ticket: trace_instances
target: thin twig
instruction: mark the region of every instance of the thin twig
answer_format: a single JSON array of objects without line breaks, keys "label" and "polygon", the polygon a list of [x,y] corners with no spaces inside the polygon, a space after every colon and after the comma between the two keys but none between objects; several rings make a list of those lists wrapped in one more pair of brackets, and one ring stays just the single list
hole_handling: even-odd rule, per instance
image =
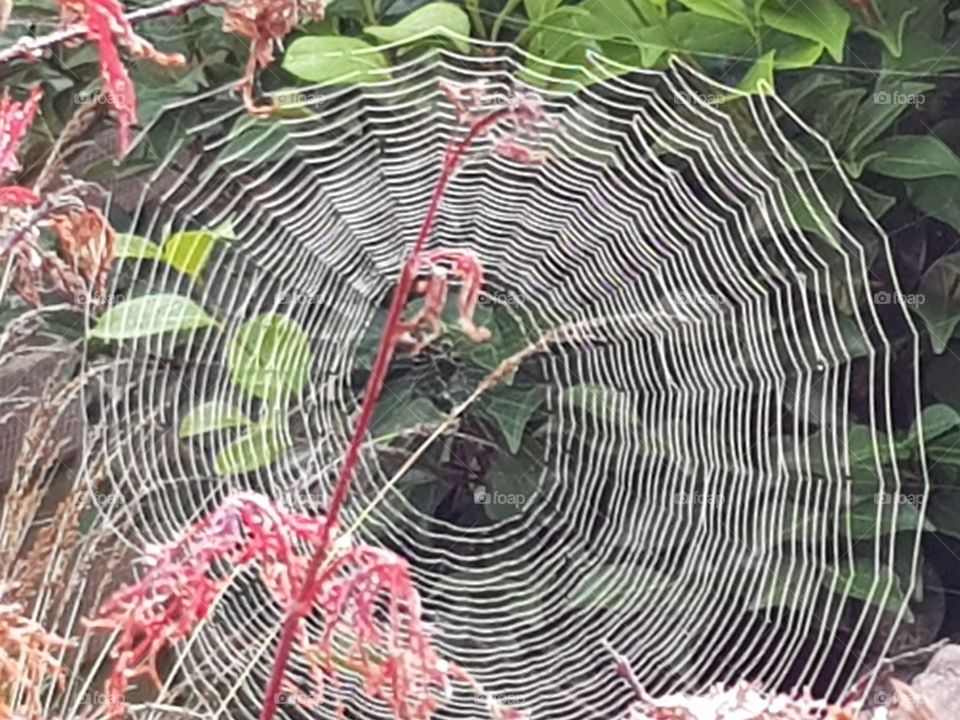
[{"label": "thin twig", "polygon": [[[36,58],[46,49],[56,44],[82,37],[87,31],[86,23],[78,22],[55,32],[37,37],[24,37],[5,50],[0,51],[0,64],[4,64],[20,58]],[[132,24],[151,19],[188,10],[208,0],[168,0],[164,3],[130,12],[125,15],[126,20]]]}]

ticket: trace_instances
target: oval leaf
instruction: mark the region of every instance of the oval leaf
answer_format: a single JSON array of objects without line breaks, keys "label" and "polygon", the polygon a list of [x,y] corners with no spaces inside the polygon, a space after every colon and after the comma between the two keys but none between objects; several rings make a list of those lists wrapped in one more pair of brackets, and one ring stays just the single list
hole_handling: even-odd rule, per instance
[{"label": "oval leaf", "polygon": [[869,170],[887,176],[904,179],[913,179],[946,176],[960,177],[960,159],[943,141],[932,135],[900,135],[887,138],[871,145],[867,151],[868,155],[877,155],[866,164]]},{"label": "oval leaf", "polygon": [[174,294],[158,294],[145,296],[123,302],[107,310],[89,332],[90,337],[111,340],[132,339],[167,332],[194,330],[219,324],[216,320],[204,311],[202,307],[189,298]]},{"label": "oval leaf", "polygon": [[117,236],[114,251],[114,257],[119,258],[142,259],[147,259],[154,260],[161,259],[162,255],[160,247],[146,238],[132,234],[122,234]]},{"label": "oval leaf", "polygon": [[291,447],[289,442],[275,427],[256,427],[248,434],[233,442],[217,456],[215,463],[215,469],[218,475],[228,475],[249,472],[272,463]]},{"label": "oval leaf", "polygon": [[320,83],[358,83],[374,81],[385,77],[381,71],[389,67],[386,57],[382,53],[374,51],[374,47],[363,41],[355,38],[334,36],[310,36],[298,38],[291,43],[283,61],[283,69],[306,81]]},{"label": "oval leaf", "polygon": [[177,433],[182,440],[199,434],[218,430],[241,427],[249,425],[250,421],[241,411],[228,404],[217,401],[209,401],[194,408],[182,419]]},{"label": "oval leaf", "polygon": [[233,382],[255,397],[266,398],[278,398],[299,392],[306,383],[312,358],[308,338],[296,322],[285,316],[273,312],[256,317],[242,326],[228,349],[228,366]]},{"label": "oval leaf", "polygon": [[439,2],[426,5],[411,13],[395,24],[388,26],[377,25],[365,27],[364,32],[385,43],[401,42],[432,35],[440,35],[448,37],[463,54],[469,52],[469,45],[465,39],[470,33],[470,24],[468,15],[459,7],[450,3]]}]

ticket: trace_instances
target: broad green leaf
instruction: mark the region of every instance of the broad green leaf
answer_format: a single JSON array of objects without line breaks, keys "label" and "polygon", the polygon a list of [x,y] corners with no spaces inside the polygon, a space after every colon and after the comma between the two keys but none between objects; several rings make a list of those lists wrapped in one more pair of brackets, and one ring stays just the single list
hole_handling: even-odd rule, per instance
[{"label": "broad green leaf", "polygon": [[545,388],[539,385],[527,388],[511,387],[497,387],[487,394],[484,404],[484,410],[495,422],[506,440],[509,452],[516,454],[520,448],[527,423],[545,399]]},{"label": "broad green leaf", "polygon": [[759,58],[743,77],[738,85],[738,90],[751,94],[772,94],[774,90],[774,64],[775,52],[771,51]]},{"label": "broad green leaf", "polygon": [[924,449],[927,456],[934,465],[933,470],[942,469],[947,473],[952,468],[960,466],[960,432],[951,431],[925,443]]},{"label": "broad green leaf", "polygon": [[258,118],[245,114],[238,118],[231,129],[228,142],[218,156],[219,162],[280,162],[296,148],[289,138],[287,127],[278,117]]},{"label": "broad green leaf", "polygon": [[449,493],[449,489],[437,476],[432,473],[416,469],[406,472],[397,484],[397,488],[417,510],[429,516],[433,515],[436,509]]},{"label": "broad green leaf", "polygon": [[879,140],[869,146],[868,152],[880,154],[867,165],[869,170],[895,178],[910,179],[944,176],[960,177],[960,159],[943,141],[932,135],[900,135]]},{"label": "broad green leaf", "polygon": [[602,608],[618,613],[623,613],[632,610],[638,611],[646,607],[662,606],[668,594],[676,587],[677,580],[653,568],[643,568],[613,564],[606,564],[591,570],[574,588],[568,600],[569,604],[576,608],[587,609]]},{"label": "broad green leaf", "polygon": [[743,0],[679,0],[680,4],[697,13],[747,27],[752,29],[752,24]]},{"label": "broad green leaf", "polygon": [[161,259],[162,255],[160,246],[141,236],[132,234],[121,234],[117,236],[114,251],[114,258],[144,259],[155,260]]},{"label": "broad green leaf", "polygon": [[[907,530],[914,531],[920,527],[921,521],[918,509],[919,499],[909,494],[882,491],[857,503],[846,512],[846,519],[841,525],[841,530],[855,540],[867,539]],[[924,529],[931,530],[933,526],[924,521]]]},{"label": "broad green leaf", "polygon": [[188,231],[171,234],[162,243],[162,259],[182,273],[189,276],[195,280],[199,278],[210,257],[212,250],[219,239],[229,237],[232,233],[222,232],[215,230],[206,230],[202,231]]},{"label": "broad green leaf", "polygon": [[951,226],[960,233],[960,183],[960,178],[950,177],[939,177],[913,180],[907,184],[908,195],[915,207],[925,214]]},{"label": "broad green leaf", "polygon": [[386,56],[371,45],[357,38],[337,36],[307,36],[295,39],[290,45],[283,59],[283,69],[301,79],[312,83],[365,83],[383,79],[389,64]]},{"label": "broad green leaf", "polygon": [[774,66],[775,70],[788,70],[809,68],[817,63],[824,53],[825,47],[818,42],[772,30],[766,33],[763,38],[763,47],[775,53]]},{"label": "broad green leaf", "polygon": [[283,455],[291,446],[290,442],[278,428],[267,426],[257,426],[244,436],[232,442],[215,458],[215,471],[221,476],[245,473],[270,464]]},{"label": "broad green leaf", "polygon": [[943,353],[960,320],[960,293],[957,288],[960,283],[960,253],[952,253],[939,259],[929,268],[921,279],[918,294],[923,300],[909,307],[922,318],[927,328],[935,355]]},{"label": "broad green leaf", "polygon": [[523,512],[539,492],[539,481],[543,473],[542,450],[534,443],[526,443],[521,452],[512,455],[499,450],[483,479],[483,485],[478,487],[474,495],[474,501],[482,505],[487,516],[496,521],[503,520]]},{"label": "broad green leaf", "polygon": [[232,381],[255,397],[274,399],[299,393],[307,381],[312,360],[309,340],[304,332],[294,320],[278,313],[268,313],[256,317],[242,326],[228,348],[228,366]]},{"label": "broad green leaf", "polygon": [[882,134],[909,108],[916,105],[919,98],[936,86],[928,83],[905,82],[901,83],[878,82],[873,93],[868,94],[858,109],[851,128],[847,146],[848,152],[867,146]]},{"label": "broad green leaf", "polygon": [[908,21],[919,9],[916,5],[916,0],[886,0],[875,4],[879,18],[879,23],[873,20],[860,23],[857,29],[880,40],[884,45],[888,53],[896,58],[900,58],[903,53],[904,32]]},{"label": "broad green leaf", "polygon": [[814,41],[826,47],[832,58],[838,63],[843,61],[843,51],[851,19],[849,14],[834,0],[769,0],[762,6],[761,15],[767,25],[780,31]]},{"label": "broad green leaf", "polygon": [[382,43],[402,42],[430,35],[442,35],[448,37],[461,52],[469,53],[469,43],[459,36],[467,37],[470,33],[470,24],[469,17],[463,9],[451,3],[443,2],[436,2],[421,7],[391,26],[376,25],[364,27],[364,32],[375,37]]},{"label": "broad green leaf", "polygon": [[195,407],[182,419],[179,425],[178,434],[182,440],[200,434],[218,430],[242,427],[250,424],[250,420],[239,410],[227,403],[216,401],[209,401]]},{"label": "broad green leaf", "polygon": [[755,50],[756,42],[751,32],[741,25],[691,12],[680,12],[672,14],[665,25],[672,39],[669,49],[675,52],[690,52],[694,53],[732,55],[743,55]]},{"label": "broad green leaf", "polygon": [[108,340],[133,339],[168,332],[194,330],[219,324],[217,321],[205,312],[202,307],[189,298],[174,294],[156,294],[125,301],[108,309],[89,332],[88,336]]},{"label": "broad green leaf", "polygon": [[898,444],[898,448],[908,455],[917,447],[922,428],[923,439],[926,444],[960,427],[960,414],[948,405],[938,403],[924,408],[919,423],[914,421],[908,433]]},{"label": "broad green leaf", "polygon": [[[584,0],[575,6],[570,6],[582,11],[579,22],[579,29],[597,39],[628,38],[633,39],[649,24],[631,0]],[[545,24],[553,26],[557,17],[556,11],[547,20]]]},{"label": "broad green leaf", "polygon": [[378,402],[371,425],[371,432],[375,438],[387,437],[417,428],[433,428],[443,420],[445,415],[428,397],[416,394],[417,388],[413,385],[396,387],[396,383],[388,383],[384,389]]},{"label": "broad green leaf", "polygon": [[559,7],[563,0],[524,0],[524,8],[528,18],[532,21],[540,21]]}]

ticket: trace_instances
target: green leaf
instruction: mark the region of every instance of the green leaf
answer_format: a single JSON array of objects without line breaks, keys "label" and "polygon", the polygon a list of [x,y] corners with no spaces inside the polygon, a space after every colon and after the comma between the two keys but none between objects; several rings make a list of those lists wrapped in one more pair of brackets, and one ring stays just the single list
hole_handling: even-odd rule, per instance
[{"label": "green leaf", "polygon": [[851,20],[850,15],[833,0],[780,0],[776,2],[769,0],[761,10],[762,18],[767,25],[780,31],[814,41],[825,46],[833,59],[838,63],[843,61],[843,51]]},{"label": "green leaf", "polygon": [[960,319],[960,293],[957,292],[960,281],[960,253],[953,253],[939,258],[926,272],[920,280],[918,296],[923,301],[910,305],[910,308],[922,318],[927,328],[935,354],[943,353]]},{"label": "green leaf", "polygon": [[250,424],[250,420],[239,410],[227,403],[216,401],[209,401],[195,407],[180,421],[178,435],[182,440],[200,434],[218,430],[242,427]]},{"label": "green leaf", "polygon": [[417,428],[433,428],[443,420],[445,415],[432,401],[429,397],[418,395],[416,386],[412,384],[398,386],[397,382],[390,382],[385,386],[377,405],[371,425],[371,433],[378,438],[390,436]]},{"label": "green leaf", "polygon": [[737,55],[747,54],[756,49],[756,42],[751,32],[741,25],[691,12],[678,12],[670,16],[665,26],[673,40],[669,45],[668,49],[678,52],[687,52],[708,54]]},{"label": "green leaf", "polygon": [[227,226],[221,229],[198,231],[188,231],[171,234],[162,243],[162,259],[182,273],[189,276],[195,280],[199,278],[206,264],[217,241],[224,238],[232,237],[232,230]]},{"label": "green leaf", "polygon": [[738,85],[740,91],[751,94],[772,94],[774,90],[774,63],[775,51],[770,51],[759,58],[743,77]]},{"label": "green leaf", "polygon": [[[564,7],[581,11],[579,29],[597,39],[634,38],[648,25],[643,16],[635,7],[631,0],[584,0],[577,5]],[[554,26],[557,15],[556,11],[545,21],[547,25]]]},{"label": "green leaf", "polygon": [[960,183],[960,178],[950,177],[939,177],[913,180],[907,184],[908,195],[915,207],[925,214],[951,226],[960,233]]},{"label": "green leaf", "polygon": [[423,6],[392,25],[388,26],[377,25],[365,27],[364,32],[377,38],[380,42],[387,43],[402,42],[426,36],[441,35],[448,37],[462,53],[469,53],[469,43],[462,37],[468,37],[470,33],[470,24],[469,17],[463,9],[451,3],[437,2]]},{"label": "green leaf", "polygon": [[[920,502],[913,496],[888,492],[879,492],[857,503],[847,511],[845,522],[840,526],[843,532],[856,540],[873,538],[907,530],[915,532],[921,525],[920,514],[914,502]],[[923,522],[924,529],[933,529],[929,523]]]},{"label": "green leaf", "polygon": [[215,464],[216,473],[221,476],[246,473],[272,463],[293,445],[278,428],[269,426],[257,426],[246,435],[232,442],[216,457]]},{"label": "green leaf", "polygon": [[591,570],[574,588],[568,600],[569,604],[576,608],[587,609],[602,608],[621,614],[633,610],[638,611],[645,607],[660,606],[670,591],[676,587],[677,580],[652,568],[644,568],[614,564],[605,564]]},{"label": "green leaf", "polygon": [[133,339],[168,332],[194,330],[219,324],[217,321],[205,312],[202,307],[189,298],[174,294],[157,294],[137,298],[123,302],[108,309],[89,332],[90,337],[109,340]]},{"label": "green leaf", "polygon": [[898,443],[898,448],[909,456],[919,444],[920,430],[922,426],[924,443],[928,443],[960,427],[960,414],[948,405],[938,403],[924,408],[919,422],[914,422],[905,438]]},{"label": "green leaf", "polygon": [[387,76],[382,71],[388,68],[389,64],[385,55],[375,50],[374,46],[356,38],[336,36],[308,36],[295,39],[290,45],[283,59],[283,69],[301,79],[312,83],[362,83],[380,80]]},{"label": "green leaf", "polygon": [[881,135],[910,107],[916,105],[921,96],[936,86],[928,83],[902,82],[889,83],[891,82],[878,82],[873,93],[867,96],[857,111],[850,132],[850,137],[847,146],[849,152],[868,145]]},{"label": "green leaf", "polygon": [[879,24],[872,20],[861,23],[858,29],[880,40],[885,46],[888,53],[896,58],[901,58],[903,51],[903,41],[905,28],[908,20],[919,9],[915,4],[916,0],[886,0],[876,4],[879,17]]},{"label": "green leaf", "polygon": [[484,404],[484,412],[494,420],[507,442],[508,450],[515,455],[520,448],[527,423],[545,399],[545,388],[539,385],[527,388],[511,387],[497,387],[486,396]]},{"label": "green leaf", "polygon": [[294,320],[278,313],[268,313],[256,317],[242,326],[228,348],[228,366],[232,381],[255,397],[274,399],[299,393],[307,382],[312,361],[309,340],[304,332]]},{"label": "green leaf", "polygon": [[874,172],[896,178],[910,179],[946,176],[960,177],[960,160],[946,144],[934,135],[900,135],[883,139],[871,145],[867,152],[880,154],[866,166]]},{"label": "green leaf", "polygon": [[680,4],[697,13],[743,26],[747,28],[753,28],[743,0],[679,0]]},{"label": "green leaf", "polygon": [[121,234],[117,236],[114,251],[114,257],[119,258],[142,259],[156,260],[161,259],[162,255],[160,246],[141,236],[130,234]]},{"label": "green leaf", "polygon": [[558,8],[563,0],[524,0],[524,8],[528,18],[532,21],[536,22],[541,20]]}]

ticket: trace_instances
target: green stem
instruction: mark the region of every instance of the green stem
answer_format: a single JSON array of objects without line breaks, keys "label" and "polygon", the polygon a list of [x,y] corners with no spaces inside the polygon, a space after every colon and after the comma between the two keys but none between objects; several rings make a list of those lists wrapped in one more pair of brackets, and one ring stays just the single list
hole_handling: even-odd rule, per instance
[{"label": "green stem", "polygon": [[491,33],[491,40],[496,41],[498,37],[503,24],[507,18],[518,6],[521,0],[509,0],[497,17],[493,25]]},{"label": "green stem", "polygon": [[466,0],[465,7],[471,19],[475,34],[479,39],[487,40],[487,32],[480,13],[479,0]]}]

